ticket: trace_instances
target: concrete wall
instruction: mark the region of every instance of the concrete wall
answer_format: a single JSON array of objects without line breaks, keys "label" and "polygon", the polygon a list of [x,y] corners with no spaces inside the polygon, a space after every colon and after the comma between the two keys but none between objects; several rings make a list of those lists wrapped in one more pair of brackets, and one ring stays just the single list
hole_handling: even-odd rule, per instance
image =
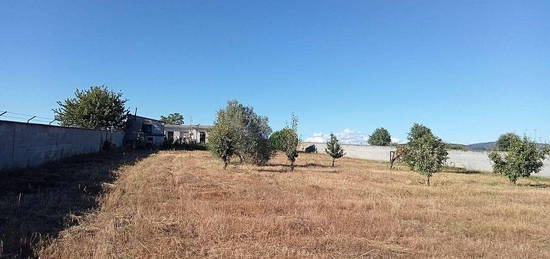
[{"label": "concrete wall", "polygon": [[[447,161],[447,165],[457,167],[464,168],[468,170],[483,171],[492,171],[492,164],[488,156],[488,152],[468,151],[448,150],[449,158]],[[394,147],[369,146],[367,145],[349,145],[341,144],[341,145],[345,152],[347,157],[364,159],[382,161],[389,161],[390,151],[395,151]],[[313,143],[303,142],[300,148],[302,150],[311,145],[315,145],[319,153],[325,153],[326,144],[322,143]],[[544,162],[544,166],[540,173],[535,175],[541,176],[550,177],[550,158],[547,158]]]},{"label": "concrete wall", "polygon": [[0,170],[6,169],[31,167],[39,165],[49,161],[57,160],[80,154],[99,152],[102,148],[104,142],[107,140],[119,148],[123,145],[124,132],[120,131],[115,132],[75,128],[23,123],[18,122],[0,121]]}]

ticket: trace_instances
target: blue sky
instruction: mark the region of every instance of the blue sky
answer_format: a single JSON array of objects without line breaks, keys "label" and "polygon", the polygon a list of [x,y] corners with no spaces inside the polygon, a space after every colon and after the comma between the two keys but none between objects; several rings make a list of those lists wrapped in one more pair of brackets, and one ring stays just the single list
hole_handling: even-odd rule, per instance
[{"label": "blue sky", "polygon": [[132,111],[137,106],[139,114],[156,118],[177,111],[195,123],[211,124],[217,111],[228,99],[236,99],[255,108],[257,112],[270,118],[272,128],[280,129],[293,112],[300,118],[300,133],[304,139],[333,132],[360,138],[383,126],[397,139],[404,139],[413,122],[426,124],[438,135],[448,142],[469,143],[495,140],[502,132],[517,132],[550,142],[550,1],[203,1],[40,1],[0,0],[0,110],[51,117],[57,101],[71,96],[76,88],[82,89],[94,85],[105,85],[124,94]]}]

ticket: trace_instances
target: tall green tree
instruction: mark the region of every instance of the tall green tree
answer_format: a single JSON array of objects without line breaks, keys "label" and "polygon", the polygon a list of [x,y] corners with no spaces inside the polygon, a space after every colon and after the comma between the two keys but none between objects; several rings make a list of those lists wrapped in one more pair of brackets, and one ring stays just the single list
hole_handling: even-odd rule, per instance
[{"label": "tall green tree", "polygon": [[160,121],[161,121],[167,124],[176,125],[183,125],[184,123],[184,116],[179,113],[173,113],[166,116],[167,117],[163,116],[160,117]]},{"label": "tall green tree", "polygon": [[332,159],[332,166],[333,168],[335,164],[335,160],[340,158],[344,156],[344,151],[338,142],[337,138],[334,134],[330,134],[330,138],[328,142],[326,143],[326,147],[325,151]]},{"label": "tall green tree", "polygon": [[382,146],[387,146],[391,144],[391,136],[389,132],[384,128],[377,128],[373,133],[373,134],[369,136],[368,143],[369,145]]},{"label": "tall green tree", "polygon": [[55,118],[63,126],[71,126],[95,129],[120,129],[124,127],[128,115],[128,111],[125,107],[126,99],[122,98],[122,93],[114,92],[103,86],[93,86],[86,90],[75,90],[75,97],[67,99],[63,101],[58,101],[59,108],[52,110],[55,114]]},{"label": "tall green tree", "polygon": [[550,154],[550,150],[546,147],[542,148],[537,147],[536,143],[525,137],[523,139],[512,137],[506,146],[506,152],[498,152],[494,151],[489,154],[489,158],[493,161],[493,172],[495,173],[504,175],[508,177],[511,183],[516,184],[518,178],[523,177],[528,177],[532,174],[540,172],[540,171],[543,166],[543,162],[546,156]]},{"label": "tall green tree", "polygon": [[497,141],[495,145],[495,149],[498,151],[508,151],[510,148],[513,142],[519,141],[521,140],[520,136],[517,135],[513,133],[505,133],[507,134],[502,134]]},{"label": "tall green tree", "polygon": [[414,124],[409,135],[409,143],[403,148],[401,158],[411,169],[427,177],[427,181],[426,182],[429,187],[430,184],[430,177],[435,173],[439,171],[448,158],[448,154],[445,148],[445,143],[440,139],[434,136],[428,128],[422,125]]}]

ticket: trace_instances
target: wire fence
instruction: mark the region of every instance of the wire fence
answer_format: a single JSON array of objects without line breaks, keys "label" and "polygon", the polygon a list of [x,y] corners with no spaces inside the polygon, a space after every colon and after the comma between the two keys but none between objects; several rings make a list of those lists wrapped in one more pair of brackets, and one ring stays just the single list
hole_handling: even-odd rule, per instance
[{"label": "wire fence", "polygon": [[14,112],[5,110],[0,110],[0,120],[11,121],[19,122],[32,123],[38,124],[55,125],[59,126],[59,123],[55,118],[43,116],[34,115]]}]

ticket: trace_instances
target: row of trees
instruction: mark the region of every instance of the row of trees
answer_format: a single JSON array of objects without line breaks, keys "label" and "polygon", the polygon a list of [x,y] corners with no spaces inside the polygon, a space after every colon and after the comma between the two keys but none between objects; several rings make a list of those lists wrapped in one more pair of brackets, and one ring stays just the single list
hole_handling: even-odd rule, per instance
[{"label": "row of trees", "polygon": [[[251,107],[244,106],[236,101],[230,101],[225,109],[218,112],[215,124],[210,136],[210,151],[224,161],[224,169],[228,164],[233,156],[238,156],[241,162],[245,162],[263,165],[272,157],[275,151],[283,151],[289,160],[292,171],[298,155],[297,149],[300,141],[297,133],[298,121],[296,117],[292,115],[291,122],[286,127],[273,133],[269,126],[267,117],[257,115]],[[76,90],[75,97],[58,102],[59,108],[53,110],[56,118],[62,126],[75,126],[96,129],[122,129],[129,113],[125,106],[127,100],[122,97],[122,93],[111,91],[103,86],[93,86],[86,90]],[[512,132],[500,136],[495,146],[495,150],[489,154],[489,158],[493,161],[495,173],[502,174],[508,177],[512,183],[516,183],[518,178],[527,177],[540,171],[543,165],[543,160],[550,152],[549,147],[541,147],[526,137],[522,138]],[[444,164],[448,157],[445,143],[439,138],[435,136],[429,128],[419,124],[414,124],[408,135],[408,141],[406,145],[398,146],[396,158],[402,161],[412,169],[426,176],[428,185],[433,173],[439,171]],[[372,145],[386,146],[391,144],[391,136],[385,128],[378,128],[370,135],[368,143]],[[333,167],[335,160],[343,156],[344,152],[335,136],[331,134],[325,152],[331,156]],[[184,123],[184,117],[178,113],[174,113],[160,119],[166,123],[180,125]]]}]

